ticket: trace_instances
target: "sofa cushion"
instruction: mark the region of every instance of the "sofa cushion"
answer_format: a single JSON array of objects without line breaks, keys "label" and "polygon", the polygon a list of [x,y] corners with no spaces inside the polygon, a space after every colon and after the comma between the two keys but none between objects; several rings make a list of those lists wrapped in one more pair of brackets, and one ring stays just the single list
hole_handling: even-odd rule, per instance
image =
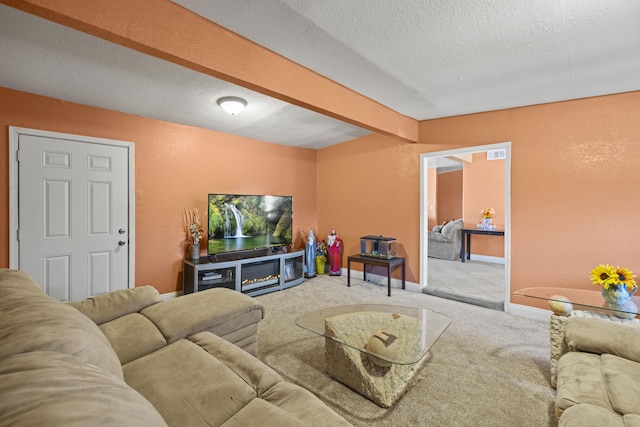
[{"label": "sofa cushion", "polygon": [[123,365],[165,346],[167,343],[164,337],[153,323],[144,316],[138,313],[131,313],[100,325],[99,327],[109,341],[117,355],[122,365]]},{"label": "sofa cushion", "polygon": [[216,288],[204,291],[186,295],[147,307],[140,312],[154,323],[170,343],[202,331],[209,331],[219,336],[226,335],[234,331],[259,322],[263,317],[263,306],[256,300],[248,296],[226,288]]},{"label": "sofa cushion", "polygon": [[[213,357],[193,342],[184,339],[175,342],[157,351],[123,366],[125,381],[153,404],[170,426],[220,426],[256,397],[256,390],[222,362]],[[220,342],[233,346],[225,341],[220,338]]]},{"label": "sofa cushion", "polygon": [[[218,337],[209,333],[205,332],[191,336],[190,340],[202,347],[210,354],[230,368],[254,389],[258,398],[254,400],[224,425],[253,426],[296,426],[305,425],[321,427],[351,426],[345,420],[330,409],[320,400],[307,390],[294,384],[286,382],[272,369],[256,358],[240,350],[235,346],[229,345]],[[270,408],[268,413],[273,414],[275,418],[268,420],[262,415],[266,407]],[[236,424],[240,420],[244,421]]]},{"label": "sofa cushion", "polygon": [[94,425],[140,427],[145,426],[154,427],[167,425],[155,408],[138,393],[129,387],[120,379],[94,366],[86,365],[74,357],[56,352],[36,351],[29,353],[9,355],[0,362],[0,426],[48,426],[82,427]]},{"label": "sofa cushion", "polygon": [[628,425],[624,422],[623,417],[618,414],[595,405],[587,404],[582,404],[573,406],[564,411],[558,422],[558,427],[628,427],[635,426],[635,424]]},{"label": "sofa cushion", "polygon": [[606,389],[612,406],[615,411],[621,414],[636,414],[640,415],[640,365],[636,362],[616,356],[608,354],[603,354],[600,359],[601,361],[601,370],[604,380]]},{"label": "sofa cushion", "polygon": [[233,345],[228,345],[228,343],[217,336],[207,332],[191,335],[190,340],[226,366],[230,369],[254,390],[257,396],[260,397],[264,391],[268,389],[277,383],[283,381],[282,377],[258,359],[250,355]]},{"label": "sofa cushion", "polygon": [[[278,383],[262,394],[261,400],[267,402],[273,406],[278,408],[282,412],[290,414],[294,414],[298,424],[290,424],[294,426],[304,425],[309,426],[323,426],[330,427],[351,425],[341,417],[327,407],[322,401],[318,399],[309,391],[297,385],[284,381]],[[260,417],[259,413],[254,413],[254,425],[259,426],[257,422]],[[300,420],[304,420],[304,423],[300,424]],[[279,424],[273,424],[274,427]]]},{"label": "sofa cushion", "polygon": [[558,414],[570,407],[580,404],[589,404],[597,406],[611,412],[616,412],[622,415],[631,414],[640,414],[640,364],[611,354],[605,354],[601,355],[582,352],[569,352],[561,357],[558,364],[558,380],[556,406]]},{"label": "sofa cushion", "polygon": [[[306,425],[318,427],[324,427],[351,426],[345,420],[330,409],[320,400],[304,388],[284,381],[281,376],[272,369],[256,358],[241,351],[236,346],[230,345],[216,336],[206,332],[194,335],[190,339],[227,366],[254,388],[259,399],[255,399],[230,421],[226,425],[265,426],[295,426]],[[254,412],[253,408],[264,408],[270,406],[270,413],[274,413],[274,418],[270,420],[265,420],[260,411]],[[254,413],[245,424],[235,424],[236,416],[242,419],[250,412]]]},{"label": "sofa cushion", "polygon": [[292,384],[286,384],[277,373],[254,357],[219,337],[206,331],[175,342],[153,353],[131,362],[123,367],[126,381],[150,401],[161,413],[169,425],[182,426],[186,425],[193,426],[299,426],[306,425],[334,427],[349,424],[306,390]]},{"label": "sofa cushion", "polygon": [[626,324],[599,318],[579,317],[570,317],[567,321],[565,329],[565,340],[569,349],[573,351],[581,351],[600,354],[607,353],[619,356],[640,363],[640,328]]},{"label": "sofa cushion", "polygon": [[97,295],[78,302],[67,302],[93,321],[99,325],[130,313],[136,313],[149,306],[164,301],[157,290],[149,285],[135,288],[116,291],[104,294]]},{"label": "sofa cushion", "polygon": [[95,323],[75,309],[45,294],[34,280],[24,272],[15,270],[1,269],[0,274],[0,310],[3,314],[0,324],[0,359],[16,354],[34,351],[55,351],[73,356],[84,362],[97,366],[121,378],[123,374],[119,360],[112,347]]},{"label": "sofa cushion", "polygon": [[557,374],[556,415],[560,415],[564,410],[574,405],[586,403],[599,406],[609,411],[613,412],[613,408],[610,403],[606,385],[601,370],[600,356],[596,354],[577,352],[570,352],[563,355],[558,361]]}]

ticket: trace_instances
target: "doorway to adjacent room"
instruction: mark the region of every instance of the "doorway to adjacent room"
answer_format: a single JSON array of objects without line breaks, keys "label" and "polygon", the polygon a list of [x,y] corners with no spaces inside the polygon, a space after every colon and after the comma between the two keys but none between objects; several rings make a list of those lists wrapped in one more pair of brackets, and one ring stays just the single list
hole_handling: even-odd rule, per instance
[{"label": "doorway to adjacent room", "polygon": [[[421,154],[421,270],[420,284],[423,292],[445,298],[457,300],[494,309],[509,311],[510,227],[510,142],[430,153]],[[464,228],[475,228],[477,222],[481,221],[480,210],[490,207],[496,211],[496,225],[505,230],[505,236],[491,242],[483,242],[481,238],[473,242],[471,259],[462,264],[459,257],[455,259],[439,259],[428,256],[428,235],[435,225],[452,218],[437,218],[437,200],[449,206],[443,215],[458,216],[464,220]],[[456,190],[447,189],[444,194],[437,195],[438,173],[450,173],[456,171],[464,177],[458,196]],[[499,175],[496,186],[483,183],[484,175],[478,176],[485,170],[494,170]],[[450,193],[461,200],[452,202],[445,197]],[[455,209],[457,201],[461,207]],[[468,176],[463,175],[466,168]],[[450,205],[454,205],[453,212]]]}]

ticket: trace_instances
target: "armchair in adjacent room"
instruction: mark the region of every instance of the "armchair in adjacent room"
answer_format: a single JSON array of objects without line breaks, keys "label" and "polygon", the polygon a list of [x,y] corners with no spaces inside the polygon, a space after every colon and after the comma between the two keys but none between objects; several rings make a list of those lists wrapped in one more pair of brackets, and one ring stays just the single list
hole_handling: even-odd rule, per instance
[{"label": "armchair in adjacent room", "polygon": [[460,258],[460,254],[462,238],[463,219],[458,219],[447,223],[442,226],[440,225],[435,226],[432,231],[428,232],[428,257],[450,260],[455,260]]}]

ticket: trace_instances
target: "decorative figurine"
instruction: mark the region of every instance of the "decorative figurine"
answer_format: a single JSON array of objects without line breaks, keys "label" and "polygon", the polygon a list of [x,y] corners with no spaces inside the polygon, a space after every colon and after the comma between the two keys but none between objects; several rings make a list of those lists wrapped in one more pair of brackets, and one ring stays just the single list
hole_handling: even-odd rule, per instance
[{"label": "decorative figurine", "polygon": [[315,236],[312,229],[309,233],[305,251],[305,256],[307,268],[307,277],[315,277],[316,273],[316,241]]},{"label": "decorative figurine", "polygon": [[327,244],[329,248],[332,246],[337,236],[335,229],[332,229],[330,233],[327,237]]},{"label": "decorative figurine", "polygon": [[341,272],[341,267],[342,255],[344,250],[344,246],[341,238],[336,234],[335,230],[331,229],[331,233],[328,237],[329,247],[328,246],[329,264],[330,268],[328,273],[333,276],[340,276],[342,271]]}]

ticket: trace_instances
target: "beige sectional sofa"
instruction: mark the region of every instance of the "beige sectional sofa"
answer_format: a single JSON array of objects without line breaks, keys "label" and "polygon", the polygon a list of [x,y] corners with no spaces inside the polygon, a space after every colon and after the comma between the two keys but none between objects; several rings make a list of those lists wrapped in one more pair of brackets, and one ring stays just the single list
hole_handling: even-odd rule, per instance
[{"label": "beige sectional sofa", "polygon": [[263,307],[253,299],[228,289],[215,289],[164,301],[153,287],[143,287],[101,295],[78,303],[62,303],[47,296],[27,274],[16,270],[0,269],[0,426],[166,426],[349,426],[347,422],[305,389],[284,381],[277,373],[257,359],[257,324],[263,315]]},{"label": "beige sectional sofa", "polygon": [[556,407],[556,414],[559,418],[559,427],[640,427],[640,328],[599,318],[571,317],[566,321],[565,332],[566,353],[559,358],[556,375],[557,386]]}]

